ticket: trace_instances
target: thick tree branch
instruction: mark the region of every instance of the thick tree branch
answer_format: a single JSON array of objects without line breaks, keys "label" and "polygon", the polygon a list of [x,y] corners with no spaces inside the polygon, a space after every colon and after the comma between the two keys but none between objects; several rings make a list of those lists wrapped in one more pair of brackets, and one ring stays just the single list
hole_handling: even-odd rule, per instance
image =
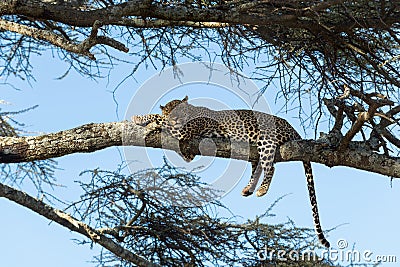
[{"label": "thick tree branch", "polygon": [[[181,144],[180,148],[177,140],[163,133],[155,131],[149,133],[147,129],[128,121],[98,124],[92,123],[72,129],[35,137],[0,137],[0,163],[22,162],[52,158],[63,156],[68,154],[93,152],[107,147],[124,145],[135,146],[143,146],[166,149],[176,151],[189,150],[193,153],[200,155],[198,147],[202,141],[202,155],[237,159],[249,161],[256,161],[258,157],[256,146],[243,143],[235,143],[231,145],[229,140],[218,138],[211,139],[218,151],[214,151],[214,145],[209,145],[201,140],[194,140],[190,142]],[[350,142],[349,147],[339,152],[313,140],[301,140],[287,143],[281,147],[275,158],[275,162],[307,160],[330,166],[346,166],[394,177],[400,178],[400,159],[376,153],[369,149],[365,144],[358,142]]]},{"label": "thick tree branch", "polygon": [[4,197],[37,213],[48,219],[57,223],[73,231],[81,234],[89,238],[94,242],[97,243],[113,253],[117,256],[123,259],[131,262],[139,266],[144,266],[155,267],[159,266],[148,261],[133,253],[114,242],[113,240],[105,236],[98,231],[92,228],[86,224],[76,219],[64,212],[54,208],[39,200],[21,191],[0,183],[0,197]]},{"label": "thick tree branch", "polygon": [[[236,7],[234,3],[227,3],[227,5],[218,6],[211,6],[204,8],[198,8],[194,6],[176,4],[172,6],[150,1],[131,0],[131,1],[99,9],[89,10],[81,10],[63,5],[57,5],[30,0],[3,0],[0,4],[0,15],[21,15],[39,19],[51,20],[67,24],[72,26],[85,27],[91,27],[98,18],[104,18],[104,24],[119,24],[122,18],[132,16],[167,20],[172,21],[215,22],[248,25],[280,25],[293,28],[316,29],[322,28],[315,21],[309,20],[314,16],[318,16],[317,12],[321,12],[346,1],[330,1],[307,7],[291,7],[290,3],[284,4],[280,1],[259,1],[255,3],[250,3],[250,6],[243,7],[243,3]],[[354,28],[365,28],[386,29],[391,25],[400,21],[399,10],[395,9],[390,14],[386,14],[385,18],[378,18],[373,16],[369,18],[364,17],[356,18],[342,18],[335,23],[331,23],[328,28],[334,31],[348,31]]]},{"label": "thick tree branch", "polygon": [[121,43],[111,38],[104,36],[99,36],[97,35],[100,22],[96,20],[93,26],[92,33],[89,37],[80,44],[74,43],[50,31],[30,27],[16,23],[0,19],[0,30],[9,31],[17,33],[34,38],[40,40],[48,42],[55,46],[63,49],[70,52],[86,56],[93,60],[95,59],[94,55],[89,51],[92,47],[98,44],[102,44],[110,46],[116,49],[124,52],[128,52],[128,49]]},{"label": "thick tree branch", "polygon": [[139,28],[157,28],[170,27],[183,26],[195,28],[222,28],[230,26],[230,23],[214,22],[205,22],[183,21],[174,21],[159,19],[153,20],[149,20],[138,18],[130,18],[126,19],[124,18],[114,24],[116,25],[125,26]]},{"label": "thick tree branch", "polygon": [[370,107],[368,111],[364,111],[359,113],[356,121],[345,135],[341,141],[341,142],[338,148],[338,151],[342,151],[346,148],[347,148],[350,142],[353,138],[362,128],[365,122],[369,120],[374,116],[376,109],[375,107]]},{"label": "thick tree branch", "polygon": [[67,51],[86,56],[93,58],[95,57],[87,50],[89,49],[85,50],[80,49],[79,45],[75,44],[70,41],[65,39],[62,37],[55,34],[50,31],[33,28],[16,23],[0,19],[0,30],[13,32],[17,33],[34,38],[34,39],[46,41],[50,43],[55,46],[65,49]]},{"label": "thick tree branch", "polygon": [[305,160],[323,164],[329,167],[338,166],[345,166],[367,171],[389,176],[395,178],[400,178],[400,158],[379,154],[367,148],[363,142],[350,142],[349,148],[339,152],[335,149],[325,147],[313,140],[303,140],[301,141],[288,142],[280,148],[280,155],[284,161],[295,160]]}]

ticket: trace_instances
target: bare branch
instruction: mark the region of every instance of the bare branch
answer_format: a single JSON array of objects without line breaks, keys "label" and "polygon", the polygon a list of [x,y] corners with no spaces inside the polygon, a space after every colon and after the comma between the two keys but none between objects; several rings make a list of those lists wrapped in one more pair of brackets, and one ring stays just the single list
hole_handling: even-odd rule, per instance
[{"label": "bare branch", "polygon": [[161,19],[150,20],[146,19],[136,18],[122,18],[121,20],[115,23],[115,25],[126,26],[138,28],[161,28],[166,27],[183,26],[195,28],[222,28],[232,26],[234,26],[229,23],[215,22],[206,22],[184,21],[173,21]]},{"label": "bare branch", "polygon": [[393,135],[392,133],[385,129],[380,130],[382,131],[378,131],[378,133],[382,134],[383,138],[384,137],[391,143],[397,147],[400,148],[400,140]]},{"label": "bare branch", "polygon": [[59,224],[73,231],[81,234],[92,240],[94,242],[102,246],[124,260],[127,260],[139,266],[144,266],[155,267],[159,266],[148,261],[133,253],[119,245],[112,240],[86,224],[74,218],[70,215],[64,212],[54,208],[35,198],[25,193],[3,184],[0,184],[0,197],[4,197],[41,215],[46,218]]},{"label": "bare branch", "polygon": [[50,43],[67,51],[81,55],[86,56],[94,60],[95,58],[93,54],[89,52],[90,48],[98,44],[103,44],[107,45],[124,52],[128,52],[128,49],[121,43],[117,41],[107,37],[101,36],[97,36],[98,25],[96,28],[95,26],[99,24],[96,20],[92,33],[89,38],[88,38],[80,44],[76,44],[50,31],[33,28],[16,23],[1,19],[0,20],[0,29],[6,31],[10,31],[18,33],[22,35],[29,36],[36,39],[46,41]]},{"label": "bare branch", "polygon": [[368,112],[360,112],[356,121],[345,135],[342,140],[338,148],[338,151],[342,151],[346,148],[347,148],[350,142],[353,138],[362,128],[365,122],[372,118],[375,113],[376,107],[375,109],[371,108]]},{"label": "bare branch", "polygon": [[336,98],[340,100],[341,100],[349,98],[351,92],[350,87],[349,87],[346,85],[344,85],[344,90],[343,94]]}]

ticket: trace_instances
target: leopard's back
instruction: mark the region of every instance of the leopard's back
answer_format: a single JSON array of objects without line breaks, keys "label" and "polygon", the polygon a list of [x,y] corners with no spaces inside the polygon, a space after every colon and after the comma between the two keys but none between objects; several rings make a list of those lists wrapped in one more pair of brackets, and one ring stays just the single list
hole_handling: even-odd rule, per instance
[{"label": "leopard's back", "polygon": [[170,120],[174,118],[185,118],[185,121],[180,124],[186,128],[185,130],[203,137],[223,137],[238,141],[243,141],[258,142],[261,131],[268,138],[273,140],[278,146],[288,141],[302,139],[297,132],[286,120],[272,115],[256,111],[248,110],[222,110],[218,111],[209,109],[204,107],[200,107],[189,105],[181,109],[171,113]]},{"label": "leopard's back", "polygon": [[301,139],[300,135],[297,132],[287,121],[281,118],[268,114],[256,111],[248,110],[223,110],[221,111],[217,111],[218,115],[217,120],[219,124],[227,133],[227,137],[235,139],[235,140],[257,142],[261,133],[265,136],[263,137],[270,139],[279,145],[291,140],[297,140]]}]

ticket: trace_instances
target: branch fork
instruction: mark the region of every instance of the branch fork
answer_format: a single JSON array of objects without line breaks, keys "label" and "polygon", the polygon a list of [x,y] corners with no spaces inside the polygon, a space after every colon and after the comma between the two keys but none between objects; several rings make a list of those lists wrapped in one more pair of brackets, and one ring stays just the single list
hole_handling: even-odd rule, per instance
[{"label": "branch fork", "polygon": [[[327,107],[331,115],[335,117],[335,123],[331,131],[328,135],[337,136],[339,132],[341,135],[341,129],[343,125],[343,115],[345,114],[352,123],[352,126],[340,140],[337,144],[337,149],[339,152],[344,150],[349,147],[349,144],[358,132],[361,132],[364,138],[364,141],[367,141],[363,132],[362,129],[366,122],[369,122],[374,130],[369,140],[372,149],[375,150],[384,145],[384,149],[387,153],[385,142],[382,138],[378,138],[379,142],[377,144],[377,134],[379,135],[387,125],[384,127],[377,127],[373,119],[375,116],[383,118],[380,120],[390,124],[395,122],[390,111],[386,114],[380,111],[379,109],[384,106],[393,106],[395,103],[382,94],[378,93],[363,93],[363,92],[351,89],[348,85],[344,84],[343,87],[343,93],[334,100],[330,99],[323,99],[324,103]],[[351,97],[354,97],[359,99],[367,105],[368,105],[368,109],[366,110],[363,105],[357,102],[351,106],[345,104],[345,100]],[[400,141],[393,140],[392,143],[400,145]],[[353,114],[358,112],[357,117]]]}]

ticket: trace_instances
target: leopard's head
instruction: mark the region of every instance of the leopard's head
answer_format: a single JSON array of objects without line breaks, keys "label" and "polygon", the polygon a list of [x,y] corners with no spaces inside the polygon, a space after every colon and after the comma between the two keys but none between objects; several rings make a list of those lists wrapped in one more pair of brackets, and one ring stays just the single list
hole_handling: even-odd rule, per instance
[{"label": "leopard's head", "polygon": [[184,96],[186,97],[181,100],[173,100],[169,102],[164,106],[160,105],[160,109],[161,109],[163,115],[165,116],[169,116],[177,106],[183,104],[187,104],[188,98],[188,96]]}]

